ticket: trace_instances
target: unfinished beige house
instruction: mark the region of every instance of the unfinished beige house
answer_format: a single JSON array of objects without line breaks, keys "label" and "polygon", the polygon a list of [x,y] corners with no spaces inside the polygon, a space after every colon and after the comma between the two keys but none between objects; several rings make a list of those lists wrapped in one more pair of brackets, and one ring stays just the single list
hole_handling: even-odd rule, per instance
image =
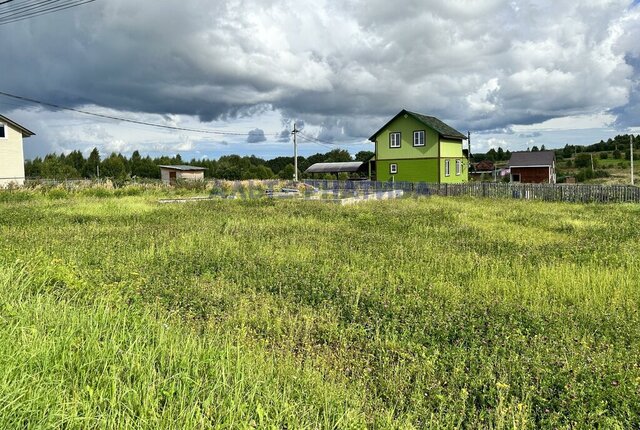
[{"label": "unfinished beige house", "polygon": [[178,181],[204,181],[204,172],[207,168],[185,165],[177,165],[173,166],[169,165],[160,165],[162,182],[168,184],[174,184]]},{"label": "unfinished beige house", "polygon": [[31,131],[2,115],[0,115],[0,187],[5,187],[11,184],[19,185],[23,185],[25,180],[23,142],[23,138],[29,137],[35,135]]}]

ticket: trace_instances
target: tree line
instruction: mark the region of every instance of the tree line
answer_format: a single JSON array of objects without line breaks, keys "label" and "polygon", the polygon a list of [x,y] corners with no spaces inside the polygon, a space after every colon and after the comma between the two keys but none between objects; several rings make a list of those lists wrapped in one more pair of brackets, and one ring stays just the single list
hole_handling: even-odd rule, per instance
[{"label": "tree line", "polygon": [[[554,149],[557,159],[574,158],[580,153],[601,152],[607,151],[612,152],[612,157],[630,159],[630,139],[632,135],[625,134],[623,135],[618,135],[606,141],[602,140],[591,145],[571,145],[567,144],[562,148]],[[492,149],[485,153],[472,153],[470,161],[477,162],[485,160],[496,161],[508,161],[511,156],[511,152],[498,147],[497,149]],[[546,149],[544,145],[540,147],[534,145],[526,150],[532,152],[545,151]],[[634,136],[634,149],[640,149],[640,135]]]},{"label": "tree line", "polygon": [[[294,168],[293,157],[277,157],[267,160],[254,156],[226,155],[216,160],[198,159],[184,160],[181,155],[156,157],[142,156],[136,149],[129,158],[119,153],[112,153],[103,159],[97,148],[94,148],[86,159],[82,152],[76,150],[66,154],[49,154],[42,158],[40,157],[25,162],[25,174],[27,178],[39,179],[54,179],[58,180],[75,179],[111,178],[120,180],[132,178],[160,179],[160,165],[181,165],[185,164],[206,168],[205,177],[232,180],[257,179],[270,179],[274,178],[289,179],[293,178]],[[298,173],[304,178],[303,172],[314,163],[327,162],[367,161],[375,154],[370,151],[360,151],[353,158],[347,150],[335,149],[325,153],[317,153],[308,157],[298,156]]]}]

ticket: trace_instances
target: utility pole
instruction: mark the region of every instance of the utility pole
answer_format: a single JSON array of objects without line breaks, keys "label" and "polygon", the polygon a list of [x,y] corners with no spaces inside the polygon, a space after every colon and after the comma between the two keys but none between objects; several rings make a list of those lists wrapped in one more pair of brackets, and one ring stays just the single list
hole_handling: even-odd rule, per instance
[{"label": "utility pole", "polygon": [[593,153],[589,154],[591,155],[591,167],[592,171],[596,170],[594,168]]},{"label": "utility pole", "polygon": [[298,183],[298,165],[297,144],[297,133],[300,131],[296,129],[296,124],[294,121],[294,125],[292,133],[293,134],[294,156],[294,181]]},{"label": "utility pole", "polygon": [[100,171],[99,164],[97,164],[96,169],[97,173],[97,177],[99,180],[100,176]]},{"label": "utility pole", "polygon": [[471,159],[471,142],[470,131],[467,132],[468,142],[468,158]]},{"label": "utility pole", "polygon": [[634,153],[633,140],[633,136],[631,133],[630,140],[630,162],[631,168],[630,166],[631,172],[631,185],[634,185]]}]

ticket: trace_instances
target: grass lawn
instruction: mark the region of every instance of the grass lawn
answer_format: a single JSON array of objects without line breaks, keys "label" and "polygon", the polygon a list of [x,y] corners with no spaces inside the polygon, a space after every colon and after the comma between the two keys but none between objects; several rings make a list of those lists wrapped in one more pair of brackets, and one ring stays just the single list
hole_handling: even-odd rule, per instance
[{"label": "grass lawn", "polygon": [[585,205],[519,201],[442,198],[391,200],[344,207],[319,202],[222,200],[160,206],[154,193],[89,196],[71,193],[0,193],[0,428],[393,428],[454,427],[479,428],[639,428],[640,417],[640,205]]}]

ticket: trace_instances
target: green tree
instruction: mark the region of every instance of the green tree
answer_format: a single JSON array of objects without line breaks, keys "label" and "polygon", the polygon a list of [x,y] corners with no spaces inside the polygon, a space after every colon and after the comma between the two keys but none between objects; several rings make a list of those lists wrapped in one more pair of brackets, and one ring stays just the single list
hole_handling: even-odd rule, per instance
[{"label": "green tree", "polygon": [[77,172],[83,172],[85,167],[86,161],[84,157],[80,151],[74,149],[66,158],[66,163],[73,167]]},{"label": "green tree", "polygon": [[42,176],[41,171],[43,162],[40,157],[37,157],[33,160],[26,160],[25,165],[25,176],[28,178],[38,178]]},{"label": "green tree", "polygon": [[348,151],[341,149],[334,149],[326,154],[324,162],[347,162],[352,161],[352,158]]},{"label": "green tree", "polygon": [[[589,168],[590,170],[592,163],[592,157],[590,153],[579,153],[575,158],[575,167],[578,168]],[[595,159],[594,161],[594,168],[595,166]]]},{"label": "green tree", "polygon": [[51,154],[46,156],[41,165],[41,177],[49,179],[63,180],[68,179],[75,179],[80,177],[79,172],[74,168],[68,164],[62,161],[62,159],[55,154]]},{"label": "green tree", "polygon": [[361,162],[367,161],[372,158],[375,154],[373,151],[359,151],[355,156],[355,160],[358,161],[363,161]]},{"label": "green tree", "polygon": [[288,164],[278,173],[278,177],[281,179],[286,180],[292,180],[294,176],[295,169],[293,164]]},{"label": "green tree", "polygon": [[91,178],[97,176],[97,170],[100,164],[101,158],[98,149],[94,147],[89,156],[86,162],[82,173],[84,177]]},{"label": "green tree", "polygon": [[100,171],[101,169],[101,176],[120,180],[125,178],[127,174],[126,166],[122,156],[118,154],[112,153],[109,157],[101,162]]}]

